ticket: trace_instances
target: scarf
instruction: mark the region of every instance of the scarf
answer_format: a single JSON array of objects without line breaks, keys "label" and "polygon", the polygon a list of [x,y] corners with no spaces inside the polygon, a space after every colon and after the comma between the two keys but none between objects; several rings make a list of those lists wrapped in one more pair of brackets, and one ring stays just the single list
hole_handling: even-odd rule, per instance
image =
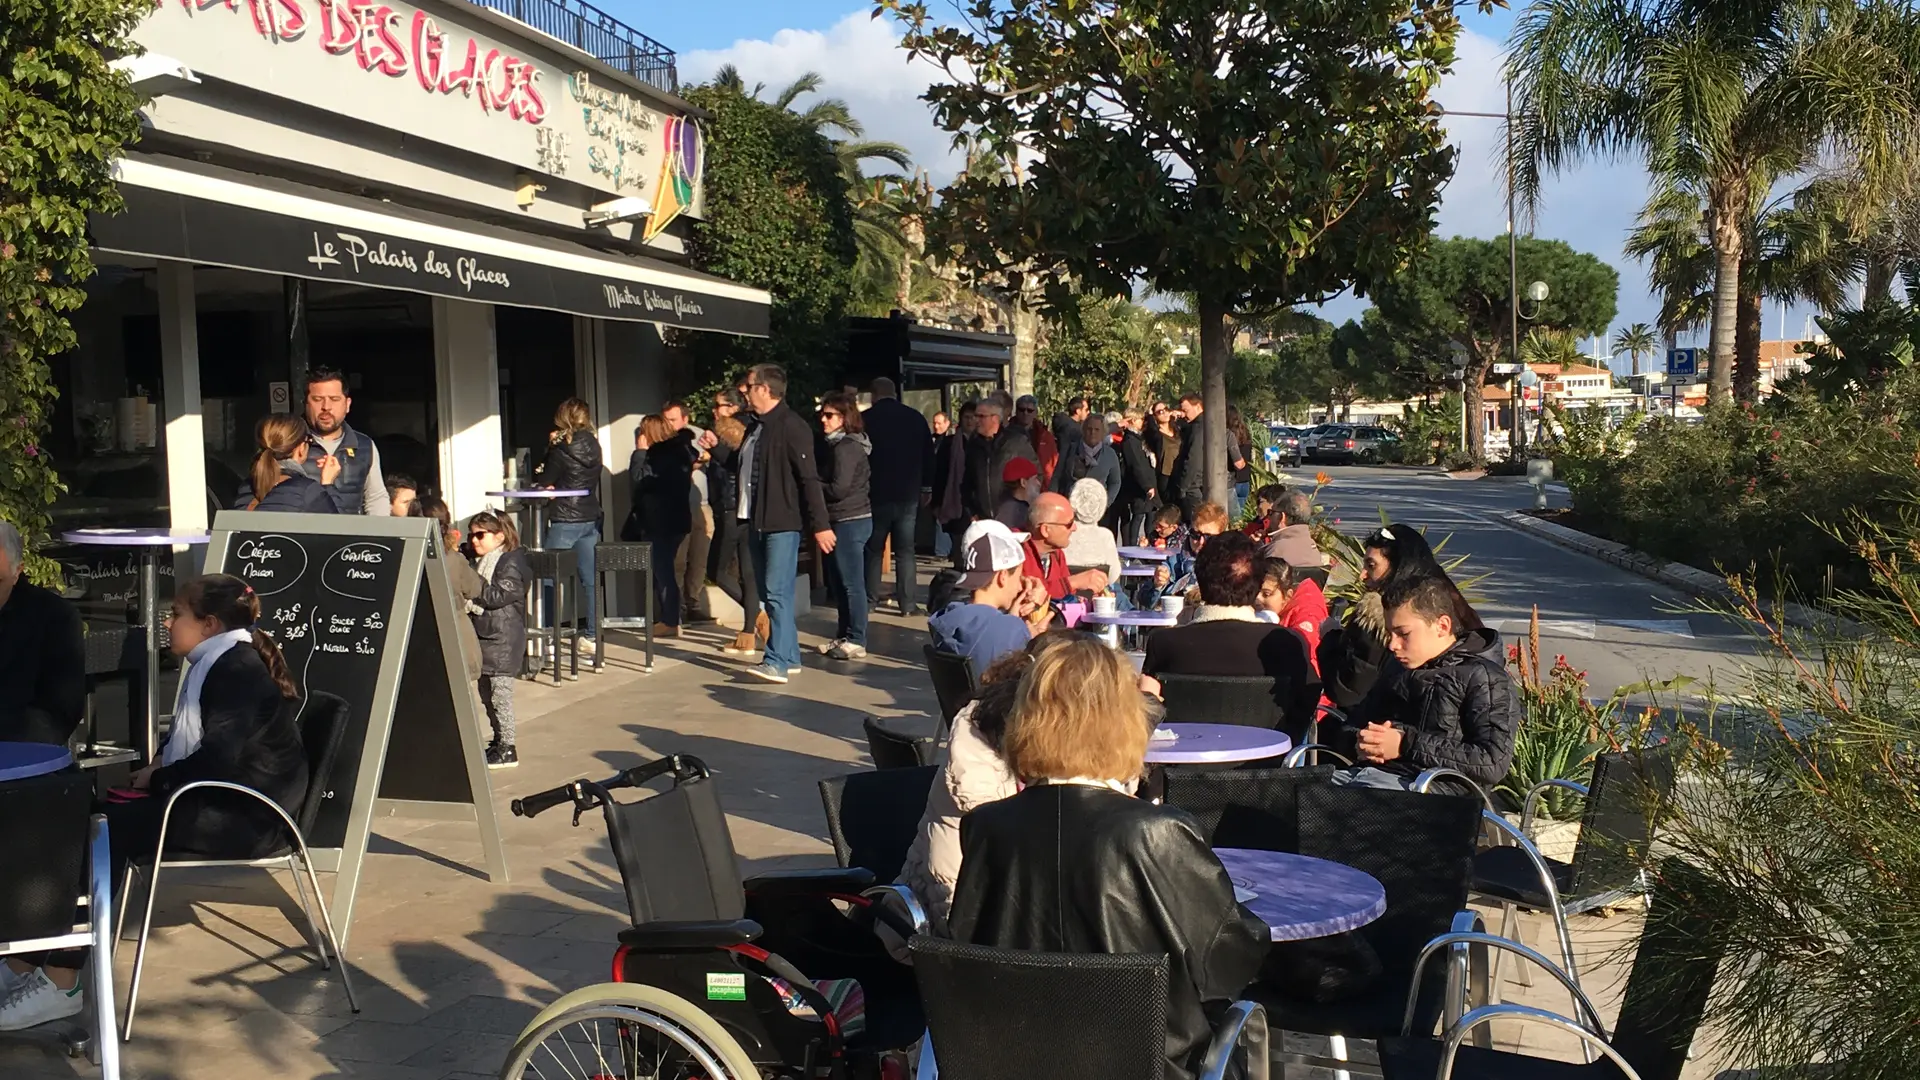
[{"label": "scarf", "polygon": [[1103,449],[1103,445],[1099,443],[1087,444],[1083,443],[1082,450],[1085,464],[1089,467],[1093,466],[1097,461],[1099,453]]},{"label": "scarf", "polygon": [[1196,623],[1223,621],[1260,622],[1253,606],[1216,605],[1203,604],[1194,612],[1191,622]]},{"label": "scarf", "polygon": [[[501,558],[505,551],[505,547],[500,547],[480,557],[476,565],[476,570],[484,580],[491,584]],[[472,615],[485,614],[486,610],[475,601],[469,600],[466,605],[467,612]]]},{"label": "scarf", "polygon": [[187,666],[176,701],[174,719],[167,740],[162,749],[160,764],[170,766],[189,756],[199,748],[204,734],[200,702],[202,689],[207,673],[220,656],[237,645],[252,642],[251,628],[228,631],[202,641],[191,650],[186,658]]}]

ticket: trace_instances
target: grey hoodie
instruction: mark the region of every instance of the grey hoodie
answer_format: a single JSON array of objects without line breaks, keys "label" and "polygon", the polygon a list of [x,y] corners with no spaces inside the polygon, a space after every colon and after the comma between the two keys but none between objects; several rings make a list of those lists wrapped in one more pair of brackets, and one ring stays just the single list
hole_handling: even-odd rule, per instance
[{"label": "grey hoodie", "polygon": [[818,455],[822,471],[823,491],[830,521],[836,523],[872,517],[870,466],[871,442],[864,433],[837,432],[825,437],[826,449]]}]

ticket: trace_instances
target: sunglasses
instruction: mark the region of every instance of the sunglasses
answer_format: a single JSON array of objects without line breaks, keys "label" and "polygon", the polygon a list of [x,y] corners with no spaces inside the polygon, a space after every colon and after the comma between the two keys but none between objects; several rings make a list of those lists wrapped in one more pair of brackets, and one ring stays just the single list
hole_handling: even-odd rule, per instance
[{"label": "sunglasses", "polygon": [[818,415],[823,419],[835,419],[840,418],[841,414],[835,411],[823,410]]},{"label": "sunglasses", "polygon": [[494,536],[501,535],[497,530],[472,529],[469,534],[474,540],[487,536]]}]

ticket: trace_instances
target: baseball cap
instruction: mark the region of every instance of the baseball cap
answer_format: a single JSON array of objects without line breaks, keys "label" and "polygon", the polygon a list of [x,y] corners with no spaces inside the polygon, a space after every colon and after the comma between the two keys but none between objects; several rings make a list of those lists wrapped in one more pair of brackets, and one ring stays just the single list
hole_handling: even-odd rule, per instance
[{"label": "baseball cap", "polygon": [[963,573],[956,584],[957,589],[971,591],[987,587],[998,572],[1023,566],[1026,559],[1021,544],[1026,534],[1016,533],[997,520],[983,520],[972,523],[964,534],[961,543]]},{"label": "baseball cap", "polygon": [[1002,471],[1002,478],[1005,483],[1017,483],[1039,475],[1038,466],[1032,461],[1022,456],[1015,456],[1007,462]]}]

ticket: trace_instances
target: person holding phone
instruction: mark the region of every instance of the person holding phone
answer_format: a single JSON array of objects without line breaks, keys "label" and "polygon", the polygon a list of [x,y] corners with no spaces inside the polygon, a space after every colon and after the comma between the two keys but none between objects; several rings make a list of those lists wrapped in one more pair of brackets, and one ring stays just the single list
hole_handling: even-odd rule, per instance
[{"label": "person holding phone", "polygon": [[[116,790],[105,806],[115,892],[130,860],[152,858],[169,797],[187,784],[208,779],[236,783],[260,792],[297,818],[308,787],[308,764],[297,724],[297,692],[278,646],[258,624],[261,606],[252,588],[235,576],[209,573],[181,584],[167,617],[170,650],[185,661],[172,726],[156,760],[134,773],[127,788]],[[289,842],[281,820],[251,797],[225,791],[203,790],[188,795],[174,808],[168,830],[168,850],[219,859],[253,859],[271,854]],[[49,954],[37,963],[14,956],[0,970],[0,1031],[18,1030],[79,1014],[85,1005],[79,974],[87,956],[84,951]]]}]

